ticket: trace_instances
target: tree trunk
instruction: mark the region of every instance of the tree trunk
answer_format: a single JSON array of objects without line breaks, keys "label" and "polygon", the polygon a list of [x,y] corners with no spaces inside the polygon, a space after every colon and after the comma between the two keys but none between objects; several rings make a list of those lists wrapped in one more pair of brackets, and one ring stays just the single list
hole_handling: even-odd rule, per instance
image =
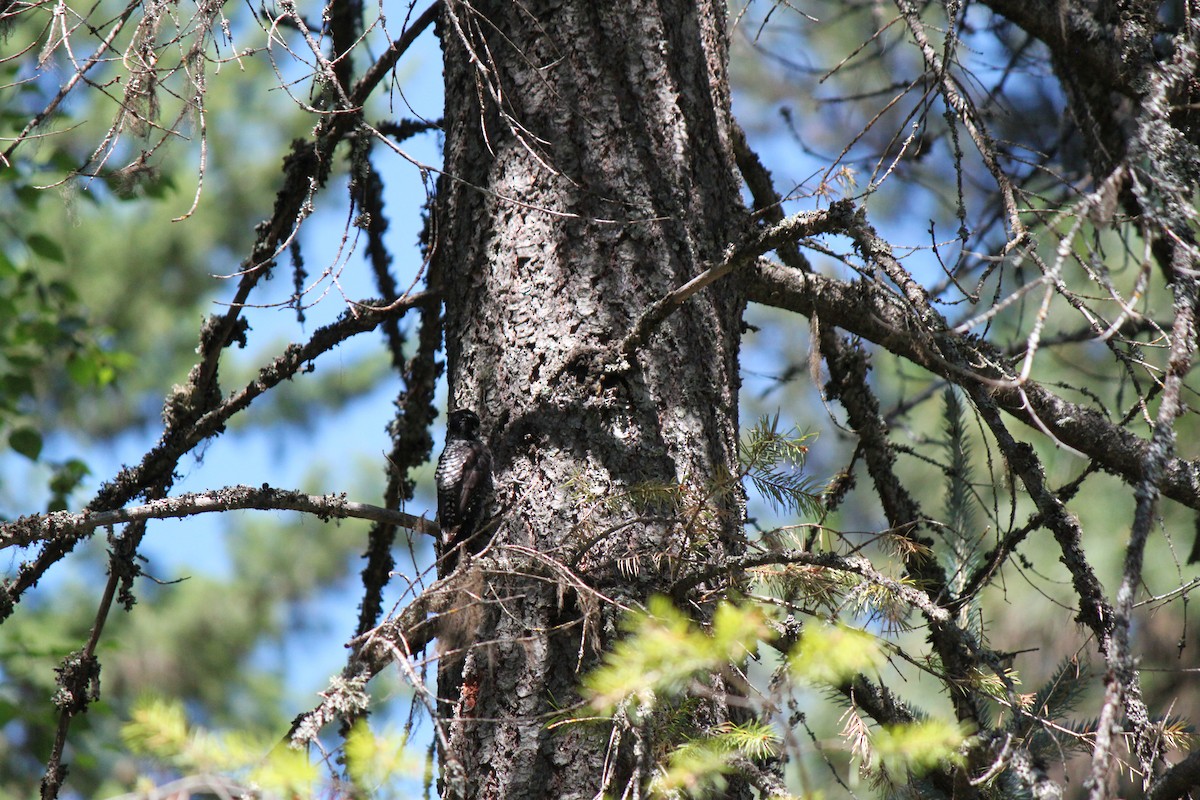
[{"label": "tree trunk", "polygon": [[[466,560],[476,602],[466,592],[443,623],[447,637],[478,643],[461,657],[444,659],[438,690],[444,704],[443,792],[448,796],[507,798],[619,796],[628,781],[647,778],[638,756],[651,750],[644,731],[620,732],[573,724],[550,727],[559,714],[570,717],[580,676],[615,639],[617,607],[632,605],[739,550],[745,506],[740,487],[716,491],[736,471],[738,351],[744,297],[734,282],[720,282],[684,303],[625,364],[616,347],[651,303],[697,275],[740,235],[745,221],[731,147],[724,4],[716,2],[481,1],[469,4],[447,0],[439,31],[446,57],[445,172],[439,183],[433,280],[444,292],[450,406],[476,409],[495,457],[495,538],[484,556]],[[646,486],[669,487],[670,512],[648,509],[634,500]],[[721,702],[708,701],[696,724],[719,722],[728,713]]]}]

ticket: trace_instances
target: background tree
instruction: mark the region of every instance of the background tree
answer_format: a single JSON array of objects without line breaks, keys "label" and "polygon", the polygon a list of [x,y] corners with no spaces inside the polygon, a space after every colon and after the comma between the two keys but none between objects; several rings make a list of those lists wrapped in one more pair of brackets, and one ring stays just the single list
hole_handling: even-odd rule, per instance
[{"label": "background tree", "polygon": [[[1200,775],[1187,727],[1200,711],[1188,683],[1191,518],[1200,507],[1188,387],[1196,340],[1197,21],[1190,3],[813,3],[777,5],[453,2],[390,16],[356,2],[241,10],[144,4],[88,10],[21,2],[0,5],[6,92],[2,190],[11,198],[0,278],[0,434],[30,468],[1,486],[42,482],[47,514],[15,498],[0,542],[15,553],[4,586],[6,740],[12,793],[125,791],[142,771],[175,790],[377,793],[408,790],[421,768],[401,758],[428,743],[442,796],[738,796],[879,791],[954,796],[1188,796]],[[344,670],[286,735],[309,756],[220,734],[248,695],[267,734],[304,706],[270,689],[219,690],[226,671],[260,688],[254,643],[288,629],[281,616],[339,578],[364,545],[358,617]],[[433,575],[425,540],[435,526],[399,510],[427,477],[444,351],[450,407],[478,410],[496,463],[494,509],[478,551]],[[371,527],[237,532],[220,582],[155,585],[146,566],[160,519],[241,508],[288,509],[319,519],[361,517]],[[386,445],[365,447],[385,485],[355,490],[344,471],[346,398],[373,393],[384,375],[400,377]],[[337,427],[335,473],[259,463],[240,487],[221,444],[262,433],[292,449],[299,424]],[[166,394],[161,435],[105,483],[92,484],[87,443],[138,429],[151,391]],[[441,41],[445,82],[443,119],[397,117],[411,93],[400,81],[427,30]],[[386,186],[409,178],[431,195],[419,255],[397,258]],[[367,694],[368,681],[393,663],[411,694],[402,738],[362,724],[390,705]],[[178,324],[210,291],[218,298],[184,379]],[[59,577],[82,544],[108,570],[87,595]],[[442,131],[439,168],[414,155],[425,131]],[[380,329],[390,370],[357,341]],[[295,342],[258,352],[261,326]],[[184,489],[194,457],[219,467]],[[216,624],[202,606],[218,592],[230,602]],[[138,635],[139,620],[155,621],[172,635]],[[171,667],[146,669],[145,642]],[[168,656],[200,647],[208,659]]]}]

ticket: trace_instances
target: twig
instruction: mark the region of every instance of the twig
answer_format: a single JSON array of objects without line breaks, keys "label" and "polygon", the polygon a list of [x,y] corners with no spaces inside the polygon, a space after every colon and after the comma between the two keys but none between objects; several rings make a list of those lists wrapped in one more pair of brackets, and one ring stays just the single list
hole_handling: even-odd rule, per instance
[{"label": "twig", "polygon": [[[1058,441],[1083,454],[1129,482],[1140,481],[1148,442],[1128,429],[1114,423],[1097,410],[1062,399],[1031,379],[1019,391],[994,365],[1006,363],[1006,357],[987,342],[960,337],[947,330],[938,335],[936,349],[931,341],[911,334],[916,324],[909,309],[876,285],[863,282],[844,282],[816,274],[803,275],[760,259],[760,267],[748,279],[748,300],[817,317],[826,325],[832,325],[859,336],[960,386],[975,382],[987,386],[996,404],[1027,424],[1036,427],[1030,408]],[[1156,483],[1164,495],[1192,509],[1200,510],[1200,462],[1169,457]]]},{"label": "twig", "polygon": [[[1148,789],[1156,762],[1161,758],[1161,746],[1154,735],[1148,709],[1142,699],[1137,667],[1131,645],[1131,627],[1137,589],[1142,585],[1142,570],[1145,546],[1157,521],[1156,510],[1160,492],[1158,480],[1164,466],[1172,458],[1176,438],[1175,421],[1186,411],[1181,396],[1184,380],[1192,367],[1195,348],[1197,304],[1200,300],[1200,286],[1195,274],[1178,271],[1172,287],[1175,294],[1175,321],[1172,332],[1170,354],[1155,426],[1145,455],[1144,476],[1135,489],[1136,505],[1129,543],[1127,547],[1121,584],[1116,595],[1111,649],[1107,653],[1110,681],[1097,730],[1097,747],[1092,766],[1090,796],[1094,800],[1107,796],[1107,777],[1111,764],[1111,742],[1116,733],[1119,708],[1133,729],[1132,751],[1138,760],[1143,779],[1143,789]],[[1177,254],[1183,259],[1182,248],[1177,248]]]},{"label": "twig", "polygon": [[758,257],[769,251],[800,239],[826,233],[842,233],[848,228],[854,204],[844,200],[832,204],[828,209],[798,213],[775,224],[757,231],[743,244],[727,251],[721,262],[706,269],[688,282],[665,295],[646,310],[620,345],[618,351],[626,362],[638,349],[644,346],[655,329],[672,313],[695,294],[723,277],[754,264]]},{"label": "twig", "polygon": [[817,553],[796,549],[789,549],[774,552],[760,553],[727,560],[719,566],[690,575],[676,582],[672,587],[672,595],[679,596],[704,582],[720,575],[730,573],[739,574],[749,569],[771,565],[803,565],[827,568],[854,574],[893,593],[921,611],[933,622],[950,622],[950,612],[934,603],[921,591],[878,572],[867,559],[859,556],[844,557],[831,553]]},{"label": "twig", "polygon": [[142,6],[141,0],[133,0],[116,19],[109,33],[86,62],[76,69],[72,76],[59,90],[43,110],[36,114],[0,156],[0,164],[10,166],[11,157],[16,148],[53,113],[64,99],[96,64],[100,63],[105,53],[112,49],[112,43],[124,27],[135,10]]},{"label": "twig", "polygon": [[396,525],[422,534],[437,535],[437,524],[427,519],[381,507],[347,500],[345,494],[311,495],[296,491],[273,488],[265,485],[261,487],[235,486],[166,498],[138,506],[100,512],[55,512],[42,515],[28,515],[0,526],[0,549],[11,546],[24,546],[62,536],[80,537],[99,527],[153,519],[180,518],[206,513],[243,509],[300,511],[326,519],[359,518]]},{"label": "twig", "polygon": [[1168,768],[1153,785],[1152,789],[1147,796],[1147,800],[1179,800],[1190,796],[1190,792],[1200,783],[1200,750],[1194,750],[1181,761]]},{"label": "twig", "polygon": [[[86,509],[91,513],[115,510],[171,473],[182,456],[201,442],[221,432],[229,418],[278,383],[291,378],[318,357],[352,336],[374,329],[385,317],[436,300],[431,293],[420,293],[387,306],[387,311],[363,303],[347,311],[336,321],[315,331],[307,344],[289,346],[284,353],[259,372],[259,377],[197,419],[185,431],[174,430],[170,425],[157,445],[144,455],[140,465],[124,468],[113,481],[104,485]],[[79,538],[59,537],[47,542],[38,557],[22,567],[16,578],[5,583],[0,598],[0,623],[9,616],[25,591],[36,583],[51,566],[73,549]]]}]

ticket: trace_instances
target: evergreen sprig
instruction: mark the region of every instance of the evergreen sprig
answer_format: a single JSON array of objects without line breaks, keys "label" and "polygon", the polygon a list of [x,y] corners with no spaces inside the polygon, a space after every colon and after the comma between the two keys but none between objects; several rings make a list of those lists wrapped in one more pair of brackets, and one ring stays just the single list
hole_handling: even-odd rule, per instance
[{"label": "evergreen sprig", "polygon": [[[980,556],[976,518],[977,501],[972,488],[972,459],[971,444],[966,425],[966,410],[955,387],[947,387],[944,393],[943,417],[946,437],[944,442],[948,463],[946,471],[945,502],[946,525],[944,530],[950,558],[948,573],[953,576],[952,582],[955,592],[960,591]],[[968,615],[968,619],[974,619],[974,615]]]},{"label": "evergreen sprig", "polygon": [[[1015,715],[1008,727],[1016,735],[1028,738],[1028,746],[1031,752],[1042,757],[1051,757],[1062,750],[1080,752],[1090,748],[1088,736],[1096,730],[1096,721],[1090,720],[1072,722],[1061,719],[1074,711],[1089,689],[1090,671],[1086,663],[1073,656],[1067,656],[1059,665],[1053,674],[1034,694],[1028,707],[1029,714]],[[1042,723],[1054,721],[1060,731]]]},{"label": "evergreen sprig", "polygon": [[784,431],[779,429],[779,413],[771,417],[762,417],[741,439],[738,450],[740,468],[744,478],[749,480],[755,490],[778,511],[790,511],[819,519],[823,515],[822,493],[815,480],[803,473],[809,443],[814,434],[804,434],[794,428]]}]

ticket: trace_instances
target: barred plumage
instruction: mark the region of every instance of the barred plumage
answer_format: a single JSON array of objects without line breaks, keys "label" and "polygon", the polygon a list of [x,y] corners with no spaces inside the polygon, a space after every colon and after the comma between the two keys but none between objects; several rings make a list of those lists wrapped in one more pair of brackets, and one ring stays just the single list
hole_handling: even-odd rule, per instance
[{"label": "barred plumage", "polygon": [[441,533],[439,556],[441,563],[440,575],[449,574],[457,564],[460,548],[472,548],[471,537],[477,532],[486,510],[486,505],[492,489],[492,457],[489,449],[479,438],[480,419],[473,411],[460,409],[449,414],[445,447],[439,459],[435,474],[438,498],[438,514]]}]

